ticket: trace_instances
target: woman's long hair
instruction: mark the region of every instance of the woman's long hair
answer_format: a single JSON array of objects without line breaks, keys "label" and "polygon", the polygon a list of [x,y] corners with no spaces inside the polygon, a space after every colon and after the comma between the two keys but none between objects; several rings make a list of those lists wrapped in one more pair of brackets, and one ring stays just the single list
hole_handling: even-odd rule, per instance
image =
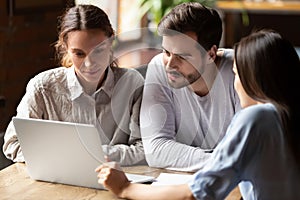
[{"label": "woman's long hair", "polygon": [[288,142],[289,146],[298,165],[300,168],[300,97],[299,88],[300,62],[299,57],[292,44],[283,38],[276,31],[264,29],[253,33],[247,37],[243,38],[235,47],[235,60],[239,77],[246,93],[252,98],[261,102],[270,102],[274,104],[279,112],[284,129],[286,138]]}]

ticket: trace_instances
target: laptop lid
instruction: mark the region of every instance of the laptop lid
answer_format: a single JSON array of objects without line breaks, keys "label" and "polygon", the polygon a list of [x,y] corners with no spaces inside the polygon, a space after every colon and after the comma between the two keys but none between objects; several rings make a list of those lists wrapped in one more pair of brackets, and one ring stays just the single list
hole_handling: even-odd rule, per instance
[{"label": "laptop lid", "polygon": [[[26,164],[29,175],[32,179],[50,182],[60,183],[78,186],[102,189],[104,189],[103,186],[98,183],[97,174],[94,172],[95,168],[105,162],[101,141],[97,129],[92,125],[57,121],[28,118],[13,117],[13,121]],[[131,182],[146,182],[153,181],[156,177],[125,173]]]},{"label": "laptop lid", "polygon": [[94,126],[90,125],[66,122],[55,121],[27,118],[21,118],[13,117],[13,121],[26,164],[29,175],[32,179],[73,185],[87,187],[103,189],[102,187],[97,181],[97,176],[94,171],[96,167],[103,163],[105,161],[100,139],[97,130]]}]

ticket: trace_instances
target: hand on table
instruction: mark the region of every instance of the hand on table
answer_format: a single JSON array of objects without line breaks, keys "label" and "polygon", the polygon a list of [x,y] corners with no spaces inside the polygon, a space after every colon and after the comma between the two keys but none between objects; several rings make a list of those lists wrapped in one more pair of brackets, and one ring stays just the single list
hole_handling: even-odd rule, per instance
[{"label": "hand on table", "polygon": [[130,183],[125,174],[122,170],[118,163],[114,162],[108,162],[101,165],[94,170],[99,173],[98,174],[98,183],[103,185],[104,187],[112,192],[118,196],[121,197],[123,196],[122,193],[124,190]]}]

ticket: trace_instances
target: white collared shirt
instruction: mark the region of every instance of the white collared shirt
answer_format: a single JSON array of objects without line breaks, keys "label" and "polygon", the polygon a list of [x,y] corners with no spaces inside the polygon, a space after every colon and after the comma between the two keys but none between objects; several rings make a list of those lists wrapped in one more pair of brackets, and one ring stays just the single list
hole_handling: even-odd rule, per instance
[{"label": "white collared shirt", "polygon": [[[103,149],[105,153],[109,148],[109,158],[114,161],[118,161],[122,165],[145,164],[145,160],[143,146],[140,138],[139,117],[143,86],[143,78],[137,71],[129,69],[110,67],[108,68],[107,77],[102,86],[91,96],[85,93],[77,78],[73,67],[68,68],[62,67],[57,68],[45,71],[37,75],[29,81],[24,95],[17,109],[17,116],[72,122],[96,125],[103,145]],[[24,160],[15,131],[12,123],[10,123],[6,131],[3,149],[6,156],[10,159],[16,162],[24,162]]]}]

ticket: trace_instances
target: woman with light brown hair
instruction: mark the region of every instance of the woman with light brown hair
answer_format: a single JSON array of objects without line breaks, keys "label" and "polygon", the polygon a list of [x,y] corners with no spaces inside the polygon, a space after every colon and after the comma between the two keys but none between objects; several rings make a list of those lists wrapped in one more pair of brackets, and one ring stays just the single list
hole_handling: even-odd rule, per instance
[{"label": "woman with light brown hair", "polygon": [[[106,13],[98,7],[91,5],[79,5],[68,9],[60,18],[59,33],[59,38],[55,46],[57,51],[57,56],[63,66],[43,72],[37,75],[31,80],[27,86],[26,93],[22,99],[17,109],[17,117],[23,117],[81,123],[94,125],[98,130],[103,146],[104,153],[112,160],[119,162],[123,165],[145,164],[144,149],[141,141],[139,123],[139,116],[142,91],[144,81],[141,75],[137,71],[123,68],[118,68],[113,59],[112,46],[114,38],[114,31]],[[5,133],[4,153],[10,159],[16,162],[25,162],[13,124],[10,123]]]}]

